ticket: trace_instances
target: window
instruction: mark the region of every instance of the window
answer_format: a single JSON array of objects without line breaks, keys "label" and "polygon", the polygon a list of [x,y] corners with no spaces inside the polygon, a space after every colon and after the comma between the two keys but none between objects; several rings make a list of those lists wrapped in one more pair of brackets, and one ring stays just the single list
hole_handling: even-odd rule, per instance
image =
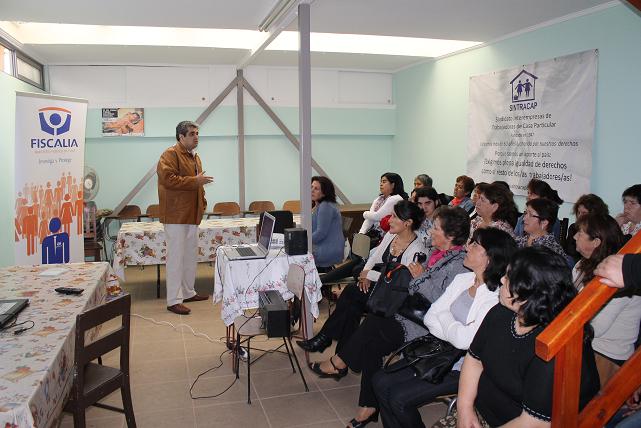
[{"label": "window", "polygon": [[13,71],[12,62],[13,52],[8,48],[1,44],[0,45],[0,70],[8,74],[13,75]]},{"label": "window", "polygon": [[31,58],[24,57],[22,53],[17,53],[16,63],[17,67],[17,77],[22,80],[26,81],[38,87],[43,88],[42,81],[43,70],[41,65],[30,59]]},{"label": "window", "polygon": [[0,37],[0,71],[4,72],[26,82],[39,88],[44,90],[44,69],[43,65],[32,59],[14,47],[11,43]]}]

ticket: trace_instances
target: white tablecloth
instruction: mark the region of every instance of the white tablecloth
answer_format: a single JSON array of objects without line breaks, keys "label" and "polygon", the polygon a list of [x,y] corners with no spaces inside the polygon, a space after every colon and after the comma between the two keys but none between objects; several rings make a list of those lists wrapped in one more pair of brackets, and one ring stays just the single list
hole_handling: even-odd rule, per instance
[{"label": "white tablecloth", "polygon": [[[76,315],[106,301],[108,296],[107,289],[114,293],[120,291],[118,281],[108,263],[78,263],[65,265],[15,266],[0,269],[0,299],[28,298],[31,304],[18,315],[17,323],[28,320],[34,321],[35,326],[19,335],[13,335],[14,328],[0,332],[0,426],[9,428],[46,427],[53,423],[61,411],[72,384],[71,379],[73,365]],[[80,295],[61,295],[53,290],[61,286],[82,288],[86,291]],[[41,272],[54,267],[65,267],[67,271],[53,277],[39,276]]]},{"label": "white tablecloth", "polygon": [[[127,266],[134,265],[144,266],[166,264],[166,246],[164,228],[162,224],[157,222],[131,222],[123,223],[118,233],[113,264],[113,268],[120,278],[124,279],[124,271]],[[227,245],[250,244],[256,242],[256,233],[259,217],[249,217],[245,218],[232,218],[203,220],[199,226],[197,262],[210,262],[215,260],[216,250],[220,245]],[[296,215],[294,219],[295,223],[300,223],[300,217]]]},{"label": "white tablecloth", "polygon": [[288,256],[282,248],[272,250],[266,259],[241,260],[231,261],[225,256],[220,247],[216,254],[214,290],[214,303],[222,301],[221,316],[226,326],[233,324],[235,318],[243,313],[245,309],[258,308],[258,291],[277,290],[283,295],[284,299],[289,299],[294,296],[287,290],[286,283],[287,275],[290,263],[302,266],[305,272],[304,289],[310,303],[309,311],[316,319],[319,315],[318,302],[322,299],[321,290],[321,282],[311,254],[295,256]]}]

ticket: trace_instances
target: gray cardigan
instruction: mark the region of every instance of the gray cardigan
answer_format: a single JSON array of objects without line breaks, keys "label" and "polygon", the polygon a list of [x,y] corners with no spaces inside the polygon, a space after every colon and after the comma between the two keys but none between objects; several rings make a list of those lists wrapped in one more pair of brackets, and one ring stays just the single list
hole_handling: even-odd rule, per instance
[{"label": "gray cardigan", "polygon": [[[431,302],[435,302],[444,292],[456,275],[470,271],[463,264],[466,253],[464,249],[448,251],[442,258],[419,277],[411,281],[409,285],[409,293],[413,294],[417,292],[423,295]],[[404,341],[409,341],[420,336],[427,334],[428,330],[424,327],[400,315],[396,314],[394,318],[402,325],[405,334]]]}]

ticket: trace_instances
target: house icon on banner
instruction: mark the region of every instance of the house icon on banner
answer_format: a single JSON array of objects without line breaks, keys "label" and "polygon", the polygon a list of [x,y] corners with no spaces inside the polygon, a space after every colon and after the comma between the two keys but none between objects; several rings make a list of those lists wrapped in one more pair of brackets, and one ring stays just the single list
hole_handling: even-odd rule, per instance
[{"label": "house icon on banner", "polygon": [[535,100],[535,87],[538,77],[523,69],[523,70],[514,77],[510,83],[512,88],[511,102],[514,103]]}]

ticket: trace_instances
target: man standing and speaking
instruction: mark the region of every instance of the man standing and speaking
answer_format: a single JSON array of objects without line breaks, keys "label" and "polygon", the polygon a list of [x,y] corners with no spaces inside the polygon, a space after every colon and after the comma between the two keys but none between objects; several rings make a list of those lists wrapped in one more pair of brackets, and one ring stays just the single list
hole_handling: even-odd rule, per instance
[{"label": "man standing and speaking", "polygon": [[187,315],[191,310],[182,303],[207,300],[208,296],[198,295],[194,288],[197,267],[198,227],[207,205],[204,195],[204,185],[213,182],[213,177],[205,175],[200,159],[195,150],[198,144],[199,125],[190,121],[182,121],[176,127],[177,144],[165,150],[161,156],[157,166],[159,203],[160,207],[160,222],[164,224],[167,247],[166,268],[167,300],[167,309],[176,314]]}]

